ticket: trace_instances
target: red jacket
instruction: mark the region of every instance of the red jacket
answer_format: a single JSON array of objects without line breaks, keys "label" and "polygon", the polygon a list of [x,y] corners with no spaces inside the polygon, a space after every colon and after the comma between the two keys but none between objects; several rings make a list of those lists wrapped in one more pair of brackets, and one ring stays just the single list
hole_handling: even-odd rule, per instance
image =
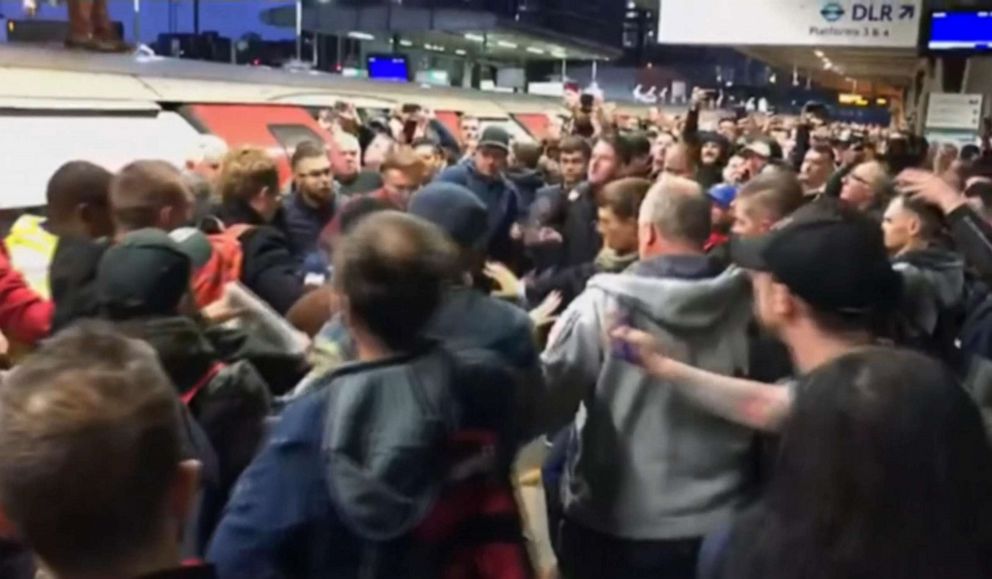
[{"label": "red jacket", "polygon": [[29,345],[34,344],[49,335],[54,311],[53,303],[42,298],[31,289],[20,274],[12,266],[5,246],[0,242],[0,331],[10,338]]}]

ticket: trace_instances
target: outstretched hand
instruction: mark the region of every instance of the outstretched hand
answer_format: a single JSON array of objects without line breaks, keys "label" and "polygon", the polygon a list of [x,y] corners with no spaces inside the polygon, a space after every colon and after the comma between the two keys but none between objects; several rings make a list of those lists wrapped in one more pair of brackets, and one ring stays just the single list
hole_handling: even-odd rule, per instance
[{"label": "outstretched hand", "polygon": [[493,291],[493,295],[497,297],[510,298],[517,298],[521,293],[521,281],[508,267],[501,263],[495,262],[487,262],[483,270],[483,274],[496,283],[497,289]]},{"label": "outstretched hand", "polygon": [[563,298],[562,294],[558,291],[553,291],[535,308],[528,313],[536,329],[554,323],[557,319],[556,313],[562,304]]}]

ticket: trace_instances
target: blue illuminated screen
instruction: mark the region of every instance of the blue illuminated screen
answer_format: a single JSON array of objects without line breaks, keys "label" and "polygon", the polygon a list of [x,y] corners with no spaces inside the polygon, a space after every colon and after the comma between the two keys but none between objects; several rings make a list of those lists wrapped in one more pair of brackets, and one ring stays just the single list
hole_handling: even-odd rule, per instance
[{"label": "blue illuminated screen", "polygon": [[932,12],[932,23],[928,43],[928,49],[938,51],[987,51],[992,50],[992,11],[944,12]]},{"label": "blue illuminated screen", "polygon": [[388,55],[370,55],[367,60],[368,66],[368,75],[370,79],[398,82],[407,82],[409,78],[408,62],[406,56]]}]

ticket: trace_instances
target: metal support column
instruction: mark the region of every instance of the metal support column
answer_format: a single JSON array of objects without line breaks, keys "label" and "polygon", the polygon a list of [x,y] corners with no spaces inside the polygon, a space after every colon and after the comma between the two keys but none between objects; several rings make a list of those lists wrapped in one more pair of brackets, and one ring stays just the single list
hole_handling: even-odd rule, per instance
[{"label": "metal support column", "polygon": [[295,25],[296,35],[296,60],[302,62],[302,48],[303,39],[302,35],[303,29],[303,13],[302,0],[296,0],[295,6],[296,8],[296,21]]}]

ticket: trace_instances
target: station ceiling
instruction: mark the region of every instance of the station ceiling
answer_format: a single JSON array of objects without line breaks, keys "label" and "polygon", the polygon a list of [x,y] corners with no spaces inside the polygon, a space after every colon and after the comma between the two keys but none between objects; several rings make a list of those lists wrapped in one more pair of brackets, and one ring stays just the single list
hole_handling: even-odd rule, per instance
[{"label": "station ceiling", "polygon": [[918,67],[919,57],[915,49],[868,48],[808,47],[741,47],[739,51],[781,70],[798,69],[801,76],[812,76],[815,82],[834,88],[854,91],[856,82],[858,92],[874,92],[887,93],[899,90],[911,84]]},{"label": "station ceiling", "polygon": [[[515,60],[611,60],[622,55],[621,49],[565,34],[552,29],[537,27],[484,12],[458,9],[426,9],[399,5],[359,7],[340,6],[332,4],[309,5],[303,12],[303,28],[309,31],[347,36],[364,40],[385,40],[397,37],[403,48],[422,48],[430,51],[479,58]],[[263,11],[261,18],[267,24],[291,28],[296,25],[294,6],[281,6]]]}]

